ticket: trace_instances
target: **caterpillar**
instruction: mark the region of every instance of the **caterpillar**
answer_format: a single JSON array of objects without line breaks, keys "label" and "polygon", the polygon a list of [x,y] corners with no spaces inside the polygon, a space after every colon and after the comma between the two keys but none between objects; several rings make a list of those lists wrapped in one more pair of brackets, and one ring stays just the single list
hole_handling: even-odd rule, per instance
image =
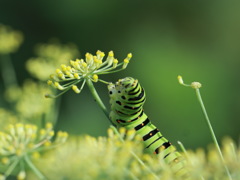
[{"label": "caterpillar", "polygon": [[110,118],[114,124],[118,127],[124,127],[127,129],[135,129],[136,133],[141,136],[144,144],[145,151],[156,154],[160,155],[164,159],[166,163],[171,164],[175,173],[181,176],[186,173],[185,167],[184,169],[185,160],[182,156],[176,149],[161,133],[151,122],[148,118],[148,116],[144,113],[143,106],[146,99],[145,92],[138,81],[138,80],[131,77],[126,77],[126,78],[118,80],[115,84],[111,83],[108,86],[109,93],[110,97],[110,103],[111,107]]}]

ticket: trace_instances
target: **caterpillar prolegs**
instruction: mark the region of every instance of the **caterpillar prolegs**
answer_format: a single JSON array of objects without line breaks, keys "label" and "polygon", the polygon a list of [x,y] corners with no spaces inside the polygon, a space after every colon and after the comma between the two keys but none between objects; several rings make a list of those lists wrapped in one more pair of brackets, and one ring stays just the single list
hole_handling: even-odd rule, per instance
[{"label": "caterpillar prolegs", "polygon": [[166,163],[173,164],[173,168],[176,174],[183,175],[187,172],[184,167],[185,161],[179,152],[177,152],[175,147],[169,142],[151,122],[146,115],[143,110],[143,105],[146,99],[144,90],[136,79],[130,77],[126,77],[126,78],[118,80],[115,84],[112,83],[108,85],[108,88],[110,96],[110,101],[111,107],[110,118],[113,122],[113,123],[119,127],[124,127],[127,129],[135,129],[136,133],[141,136],[144,144],[145,150],[150,153],[158,154],[163,157]]}]

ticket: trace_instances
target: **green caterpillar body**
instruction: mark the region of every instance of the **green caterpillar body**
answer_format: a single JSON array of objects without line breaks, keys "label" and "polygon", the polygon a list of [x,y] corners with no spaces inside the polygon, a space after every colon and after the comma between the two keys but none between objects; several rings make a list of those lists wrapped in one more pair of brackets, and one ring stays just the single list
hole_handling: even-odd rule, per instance
[{"label": "green caterpillar body", "polygon": [[143,110],[143,105],[146,99],[144,90],[138,82],[139,81],[130,77],[126,77],[126,78],[118,80],[115,84],[109,84],[108,89],[109,91],[111,108],[110,117],[114,124],[120,127],[124,127],[127,129],[135,129],[136,133],[141,136],[144,144],[145,150],[150,153],[159,154],[164,159],[166,163],[173,165],[174,171],[178,174],[185,174],[184,165],[184,159],[179,152],[177,152],[175,147],[169,142],[151,122],[146,115]]}]

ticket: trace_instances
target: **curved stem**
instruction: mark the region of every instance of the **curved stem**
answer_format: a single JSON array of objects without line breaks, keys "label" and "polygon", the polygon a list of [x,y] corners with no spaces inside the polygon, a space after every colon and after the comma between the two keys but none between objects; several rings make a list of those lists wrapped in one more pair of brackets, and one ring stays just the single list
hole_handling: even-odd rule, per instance
[{"label": "curved stem", "polygon": [[2,72],[2,77],[4,82],[5,88],[10,87],[12,85],[18,85],[16,76],[14,68],[9,54],[2,54],[1,57],[0,62],[2,65],[1,64],[2,70],[1,68]]},{"label": "curved stem", "polygon": [[86,82],[89,88],[89,89],[97,103],[100,107],[110,122],[113,126],[115,126],[111,120],[110,121],[109,115],[109,111],[108,113],[107,109],[99,96],[91,80],[89,79],[87,79]]},{"label": "curved stem", "polygon": [[199,102],[201,106],[203,114],[204,114],[205,119],[210,131],[211,135],[213,139],[213,141],[216,147],[222,162],[228,176],[230,180],[232,180],[231,174],[230,173],[228,167],[227,167],[224,159],[220,148],[216,137],[213,129],[211,124],[206,110],[203,102],[201,96],[200,91],[197,87],[196,92],[196,94]]},{"label": "curved stem", "polygon": [[[146,166],[144,162],[132,151],[129,152],[132,154],[132,155],[139,163],[140,164],[150,172],[148,173],[151,173],[154,177],[155,179],[159,179],[159,177],[157,177],[157,176],[150,168]],[[120,141],[124,143],[124,139],[122,137],[119,133],[117,129],[115,127],[111,126],[111,127],[113,130],[118,136],[120,140]]]},{"label": "curved stem", "polygon": [[39,178],[39,179],[44,180],[46,180],[46,178],[36,167],[31,161],[27,155],[24,157],[24,159],[28,165]]},{"label": "curved stem", "polygon": [[[193,166],[194,164],[189,157],[188,153],[185,148],[183,144],[181,144],[183,143],[179,141],[176,143],[178,143],[184,154],[188,162]],[[199,178],[202,180],[205,180],[204,177],[199,174]]]},{"label": "curved stem", "polygon": [[7,178],[12,172],[19,162],[19,160],[17,157],[14,161],[8,168],[4,174]]}]

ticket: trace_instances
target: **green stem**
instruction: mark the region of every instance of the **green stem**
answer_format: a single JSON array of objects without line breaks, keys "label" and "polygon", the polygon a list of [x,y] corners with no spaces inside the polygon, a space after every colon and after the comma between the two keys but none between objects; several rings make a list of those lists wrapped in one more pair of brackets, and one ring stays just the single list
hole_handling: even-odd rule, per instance
[{"label": "green stem", "polygon": [[[150,173],[157,179],[159,179],[159,177],[157,177],[153,171],[148,167],[147,167],[143,161],[132,151],[130,151],[130,152],[137,161],[145,168],[150,172],[148,173]],[[124,143],[124,141],[122,137],[119,133],[117,129],[113,126],[110,127],[113,129],[113,130],[118,136],[120,140],[120,141]]]},{"label": "green stem", "polygon": [[[188,162],[193,166],[194,165],[190,158],[189,157],[188,153],[187,153],[186,149],[182,143],[183,142],[178,141],[177,143],[178,143],[184,154]],[[205,180],[203,176],[199,175],[199,177],[201,180]]]},{"label": "green stem", "polygon": [[221,150],[216,137],[213,129],[211,124],[207,113],[203,102],[201,96],[199,88],[196,89],[196,94],[199,102],[201,106],[202,110],[203,113],[208,126],[212,137],[213,139],[213,141],[216,147],[222,162],[228,176],[230,180],[232,180],[232,178],[228,168],[225,163],[225,161],[222,154]]},{"label": "green stem", "polygon": [[[186,150],[183,144],[181,144],[183,143],[179,141],[176,143],[178,143],[183,152],[189,161],[189,158]],[[192,162],[191,161],[191,163],[192,163]]]},{"label": "green stem", "polygon": [[113,126],[115,126],[112,121],[111,121],[109,117],[109,113],[106,108],[98,94],[91,80],[89,79],[88,78],[86,82],[89,88],[89,89],[97,103],[100,107],[110,122]]},{"label": "green stem", "polygon": [[19,162],[19,160],[17,157],[14,161],[8,168],[4,174],[7,178],[12,172]]},{"label": "green stem", "polygon": [[2,53],[1,58],[0,62],[1,60],[2,73],[2,77],[4,82],[5,88],[10,87],[12,85],[18,85],[16,76],[14,68],[9,54],[3,54]]},{"label": "green stem", "polygon": [[39,179],[44,180],[46,180],[46,178],[36,167],[32,162],[27,155],[24,157],[24,158],[26,162],[28,165],[39,178]]}]

